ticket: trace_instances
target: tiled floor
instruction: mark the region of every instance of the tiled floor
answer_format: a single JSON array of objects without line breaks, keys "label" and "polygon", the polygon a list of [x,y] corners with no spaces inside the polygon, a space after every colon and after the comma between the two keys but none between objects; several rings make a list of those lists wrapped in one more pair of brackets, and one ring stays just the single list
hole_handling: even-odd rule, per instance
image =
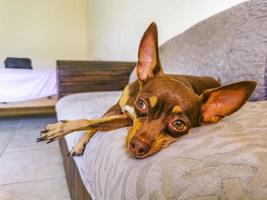
[{"label": "tiled floor", "polygon": [[36,143],[35,140],[39,135],[40,130],[48,123],[53,123],[56,119],[53,117],[27,117],[21,118],[0,119],[0,200],[69,200],[70,198],[65,177],[62,160],[59,147],[57,142],[48,144],[44,143]]}]

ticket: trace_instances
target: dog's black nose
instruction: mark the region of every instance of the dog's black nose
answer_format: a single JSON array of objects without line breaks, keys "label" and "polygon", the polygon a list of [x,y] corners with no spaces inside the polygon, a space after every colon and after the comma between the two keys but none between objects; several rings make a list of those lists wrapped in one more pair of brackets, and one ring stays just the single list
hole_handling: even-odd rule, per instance
[{"label": "dog's black nose", "polygon": [[151,148],[150,145],[139,139],[135,137],[133,138],[132,139],[130,143],[130,150],[134,155],[138,157],[138,156],[142,156],[149,152],[150,148]]}]

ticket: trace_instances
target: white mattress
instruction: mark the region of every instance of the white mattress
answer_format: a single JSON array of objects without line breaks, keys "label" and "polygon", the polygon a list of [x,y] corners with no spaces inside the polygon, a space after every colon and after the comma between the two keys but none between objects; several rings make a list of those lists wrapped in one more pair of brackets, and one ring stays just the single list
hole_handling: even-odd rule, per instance
[{"label": "white mattress", "polygon": [[[267,101],[260,102],[249,102],[242,109],[218,123],[192,129],[190,133],[157,154],[142,160],[134,159],[128,156],[124,147],[127,128],[120,129],[108,132],[98,132],[91,140],[87,146],[83,156],[75,157],[75,160],[85,186],[93,198],[103,200],[114,199],[118,200],[173,199],[182,199],[186,200],[199,199],[267,199],[267,176],[266,172],[267,162]],[[104,93],[87,93],[68,96],[60,100],[57,105],[58,119],[98,118],[113,104],[117,101],[122,92],[106,92]],[[66,139],[69,149],[77,142],[83,132],[77,132],[67,136]]]},{"label": "white mattress", "polygon": [[45,97],[52,96],[57,94],[56,79],[56,70],[40,70],[32,69],[34,70],[24,69],[0,69],[0,102],[15,102],[31,100]]}]

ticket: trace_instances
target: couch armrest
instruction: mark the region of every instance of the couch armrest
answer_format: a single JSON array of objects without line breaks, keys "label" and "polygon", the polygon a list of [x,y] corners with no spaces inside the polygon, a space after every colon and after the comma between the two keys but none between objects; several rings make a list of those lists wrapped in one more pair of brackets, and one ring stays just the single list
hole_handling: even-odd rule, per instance
[{"label": "couch armrest", "polygon": [[57,61],[57,75],[58,97],[59,99],[64,96],[75,93],[85,92],[100,91],[109,91],[122,90],[128,82],[129,76],[135,66],[136,62],[126,62],[104,61]]}]

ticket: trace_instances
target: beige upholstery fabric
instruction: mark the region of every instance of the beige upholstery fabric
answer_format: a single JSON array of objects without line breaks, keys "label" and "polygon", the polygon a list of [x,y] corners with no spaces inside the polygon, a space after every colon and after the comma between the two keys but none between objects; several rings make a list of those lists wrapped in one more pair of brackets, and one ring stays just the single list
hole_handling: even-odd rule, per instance
[{"label": "beige upholstery fabric", "polygon": [[160,53],[163,66],[170,68],[172,72],[184,74],[209,75],[220,78],[223,84],[243,80],[256,80],[258,84],[253,100],[260,100],[267,99],[267,10],[267,0],[253,0],[241,4],[235,7],[210,18],[194,26],[184,33],[173,38],[161,46]]},{"label": "beige upholstery fabric", "polygon": [[[157,200],[166,199],[170,200],[177,199],[189,200],[212,199],[248,199],[267,200],[267,101],[249,102],[239,111],[216,124],[201,127],[192,129],[190,133],[164,150],[153,156],[143,160],[130,158],[124,148],[125,138],[128,128],[124,128],[106,133],[99,132],[95,135],[87,146],[83,156],[74,157],[86,187],[94,199],[108,200],[113,199],[120,200],[150,199]],[[121,93],[117,92],[110,93],[88,93],[68,96],[61,99],[57,105],[58,119],[94,118],[101,115],[111,105],[116,102]],[[69,148],[78,140],[82,132],[77,132],[66,137]]]},{"label": "beige upholstery fabric", "polygon": [[[258,82],[257,88],[252,100],[260,100],[267,99],[267,9],[267,0],[252,0],[239,5],[209,18],[197,24],[182,34],[176,36],[165,43],[160,48],[160,55],[164,70],[168,73],[196,75],[207,75],[220,78],[222,84],[227,84],[233,82],[245,80],[254,80]],[[131,81],[136,79],[135,72],[131,77]]]}]

